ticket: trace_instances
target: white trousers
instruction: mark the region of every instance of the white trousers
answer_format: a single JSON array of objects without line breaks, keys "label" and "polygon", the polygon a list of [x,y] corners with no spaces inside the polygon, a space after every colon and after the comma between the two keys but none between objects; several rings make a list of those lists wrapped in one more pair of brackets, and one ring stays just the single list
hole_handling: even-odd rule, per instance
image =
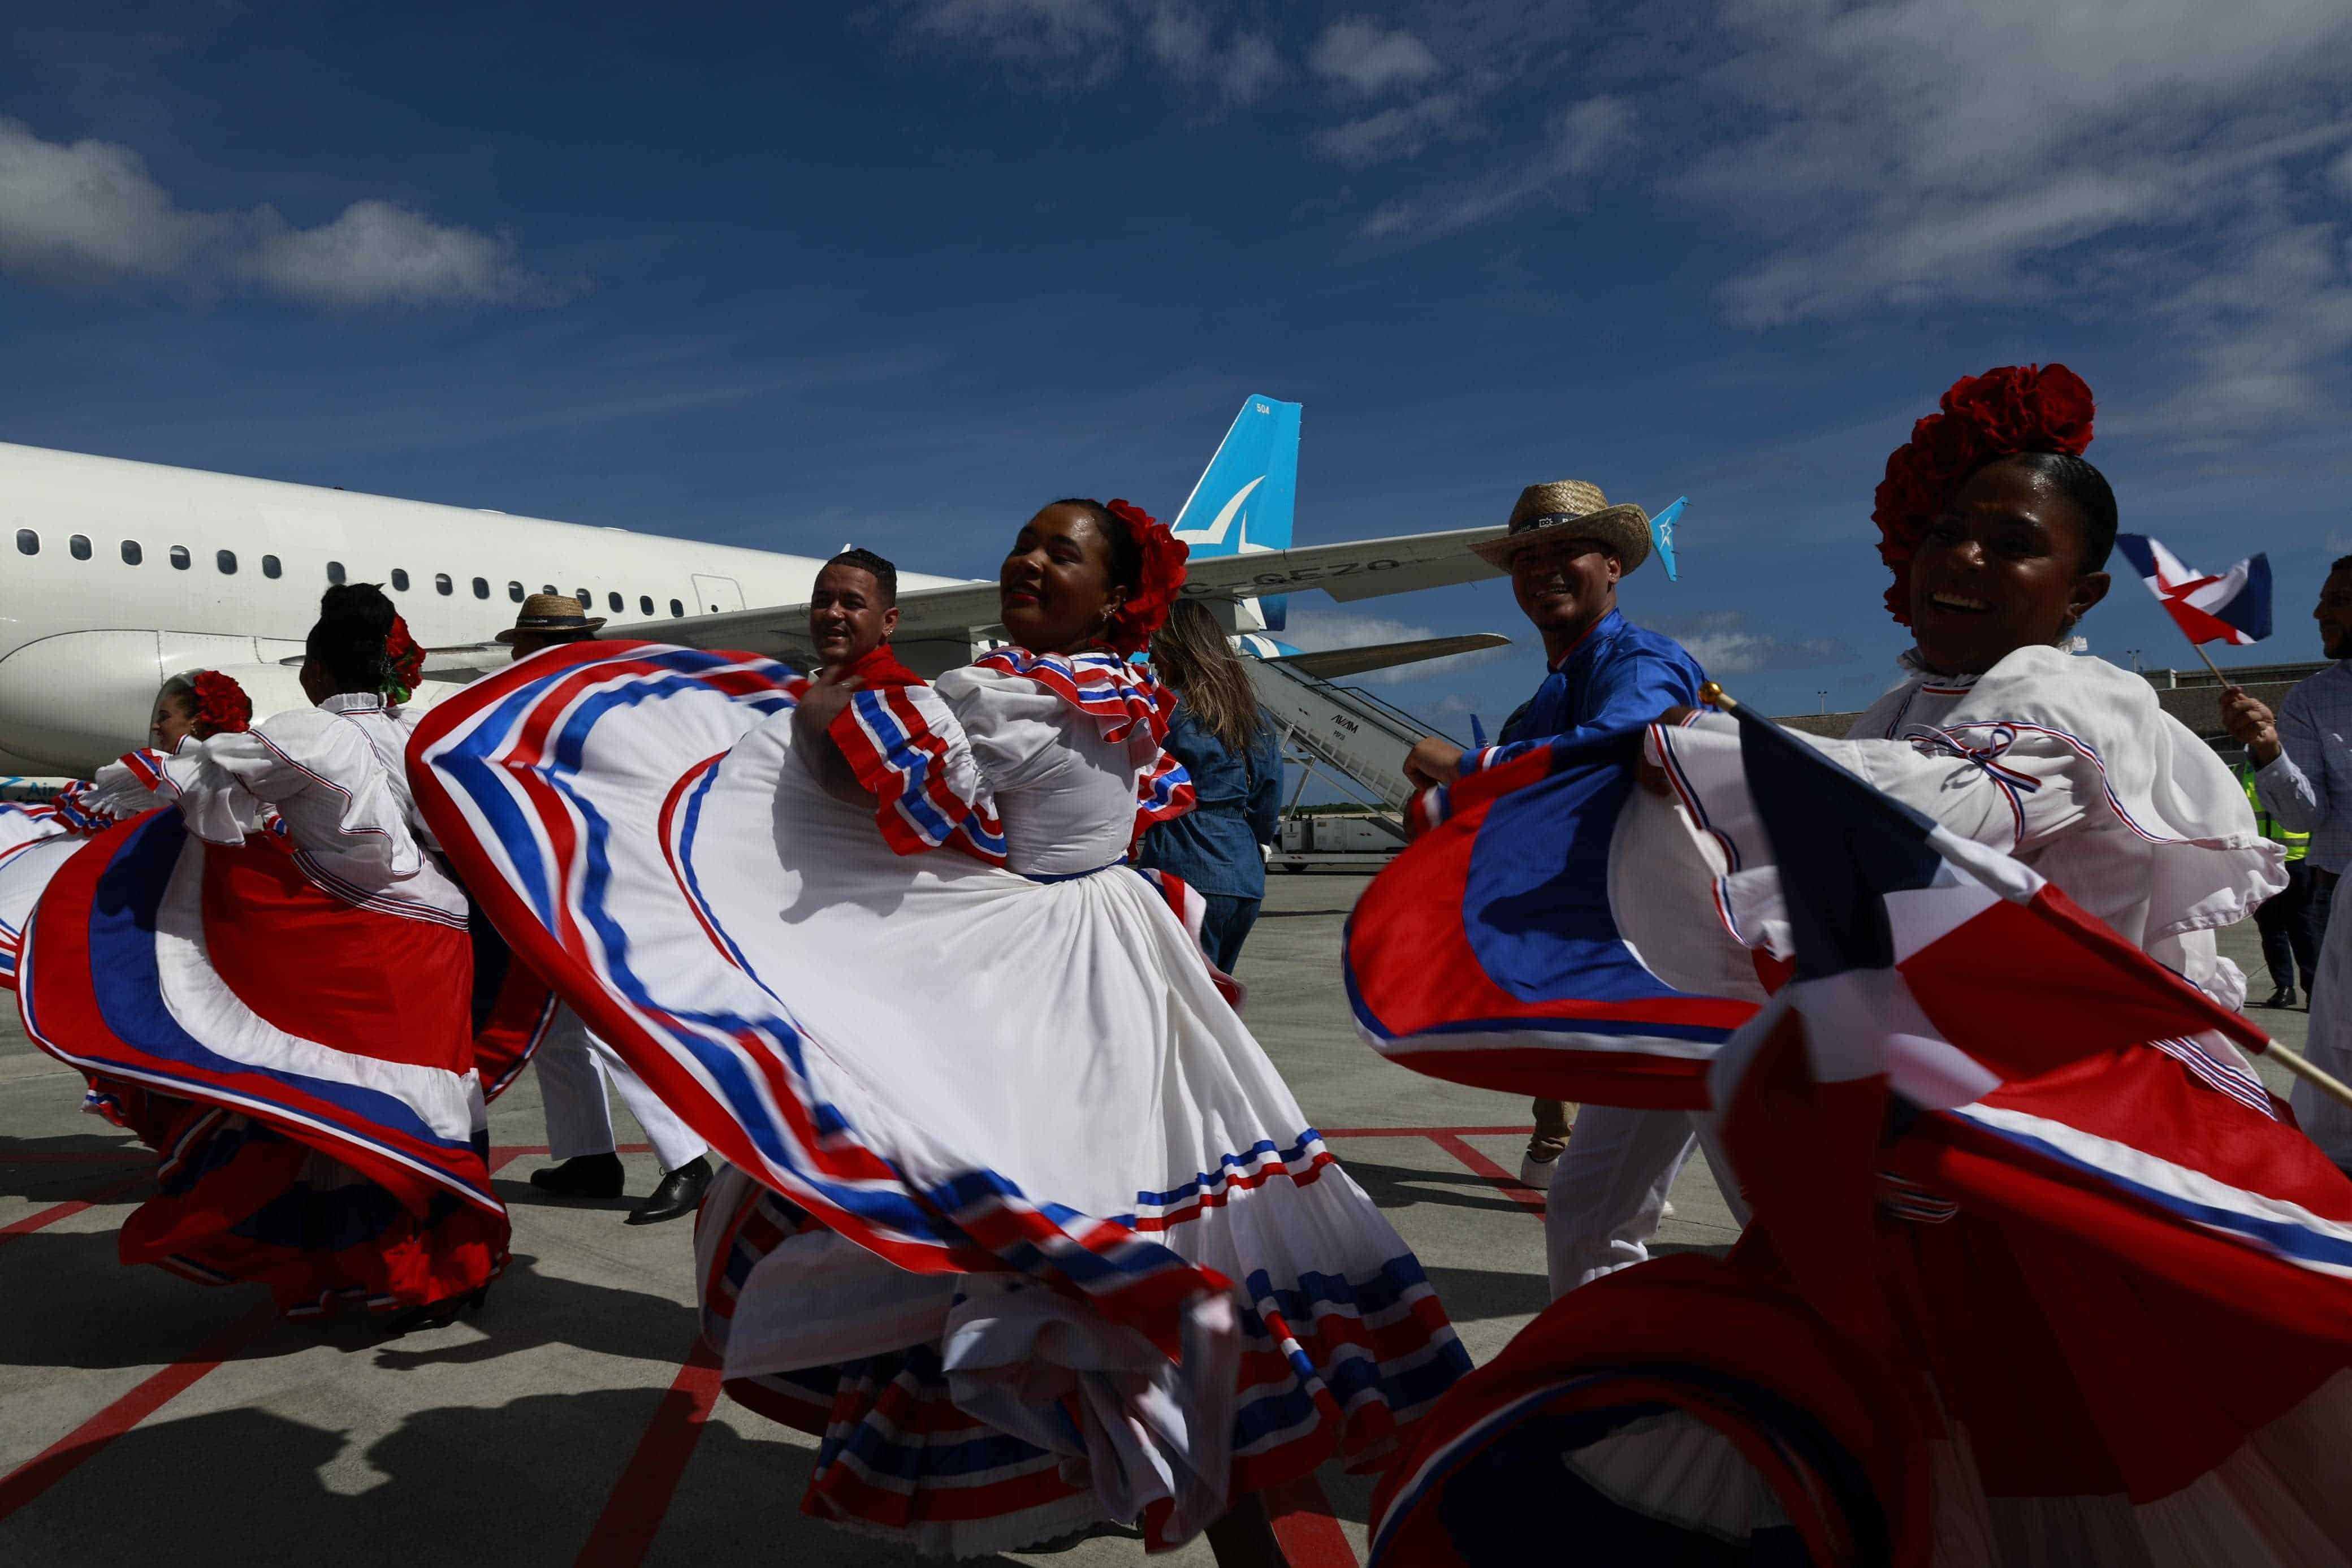
[{"label": "white trousers", "polygon": [[[2331,908],[2313,985],[2305,1053],[2314,1064],[2343,1080],[2352,1075],[2352,904],[2342,892],[2352,881],[2349,874],[2336,883],[2332,901],[2347,904],[2341,912]],[[2352,1111],[2297,1077],[2291,1087],[2288,1100],[2302,1131],[2339,1167],[2352,1168]]]},{"label": "white trousers", "polygon": [[588,1030],[583,1019],[568,1007],[561,1007],[533,1060],[540,1081],[551,1156],[559,1160],[614,1151],[616,1145],[607,1101],[606,1081],[617,1087],[629,1110],[646,1132],[665,1174],[687,1164],[706,1152],[707,1145],[668,1109],[605,1043]]},{"label": "white trousers", "polygon": [[[1567,1146],[1554,1165],[1545,1216],[1547,1260],[1551,1292],[1554,1300],[1601,1276],[1646,1260],[1669,1191],[1698,1138],[1690,1113],[1634,1110],[1588,1103],[1580,1108]],[[1716,1165],[1716,1176],[1735,1217],[1744,1225],[1748,1213],[1727,1171]]]}]

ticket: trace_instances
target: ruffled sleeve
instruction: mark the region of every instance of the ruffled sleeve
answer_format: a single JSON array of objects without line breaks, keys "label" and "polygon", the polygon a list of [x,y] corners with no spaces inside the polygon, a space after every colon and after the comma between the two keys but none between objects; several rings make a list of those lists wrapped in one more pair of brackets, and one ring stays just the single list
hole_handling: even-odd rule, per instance
[{"label": "ruffled sleeve", "polygon": [[[89,814],[99,825],[130,818],[169,803],[169,797],[164,791],[164,766],[172,754],[154,748],[138,748],[97,769],[91,779],[68,790],[74,807]],[[201,743],[185,740],[184,747]]]},{"label": "ruffled sleeve", "polygon": [[278,810],[296,846],[392,881],[411,877],[425,865],[424,854],[369,740],[355,726],[330,713],[315,709],[281,712],[249,730],[185,745],[163,762],[164,791],[175,800],[191,831],[207,841],[230,844],[268,827],[271,807]]},{"label": "ruffled sleeve", "polygon": [[957,842],[998,864],[1003,859],[1002,831],[964,727],[939,693],[924,685],[887,684],[856,689],[828,731],[862,787],[876,798],[877,824],[886,842],[898,854],[911,854]]}]

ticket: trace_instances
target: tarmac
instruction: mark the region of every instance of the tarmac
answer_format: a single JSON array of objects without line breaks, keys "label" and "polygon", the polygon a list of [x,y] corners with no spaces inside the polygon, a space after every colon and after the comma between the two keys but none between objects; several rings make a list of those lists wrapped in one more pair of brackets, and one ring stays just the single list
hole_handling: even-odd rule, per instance
[{"label": "tarmac", "polygon": [[[696,1344],[690,1220],[634,1228],[620,1222],[629,1204],[551,1202],[527,1184],[546,1142],[536,1081],[529,1074],[492,1108],[493,1171],[513,1217],[514,1263],[478,1316],[393,1340],[361,1320],[299,1326],[278,1322],[257,1287],[209,1288],[116,1260],[115,1229],[142,1195],[152,1157],[125,1134],[79,1112],[80,1079],[29,1045],[12,1012],[0,1030],[0,1563],[21,1568],[182,1561],[264,1563],[328,1558],[350,1568],[433,1561],[540,1564],[772,1563],[807,1568],[922,1561],[799,1514],[815,1441],[734,1406]],[[1529,1119],[1525,1101],[1430,1081],[1385,1063],[1354,1036],[1337,964],[1341,925],[1367,877],[1322,872],[1276,877],[1241,965],[1251,1025],[1344,1164],[1418,1253],[1473,1357],[1483,1364],[1547,1302],[1538,1196],[1514,1179]],[[1364,1560],[1371,1479],[1329,1467],[1269,1499],[1293,1568],[1351,1568]],[[1725,1250],[1737,1230],[1702,1159],[1685,1169],[1656,1250]],[[1139,1541],[1101,1536],[1054,1552],[1008,1553],[978,1561],[1083,1565],[1140,1563]],[[2265,996],[2251,924],[2222,936]],[[647,1192],[657,1173],[641,1144],[625,1152],[632,1196]],[[2304,1013],[2252,1014],[2284,1042],[2301,1046]],[[1199,1542],[1160,1561],[1192,1568],[1213,1560]],[[622,1137],[637,1135],[615,1100]]]}]

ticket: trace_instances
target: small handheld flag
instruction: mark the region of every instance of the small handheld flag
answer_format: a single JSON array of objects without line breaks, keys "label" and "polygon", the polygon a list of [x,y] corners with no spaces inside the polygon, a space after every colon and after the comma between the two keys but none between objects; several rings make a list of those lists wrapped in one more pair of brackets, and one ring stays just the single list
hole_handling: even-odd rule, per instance
[{"label": "small handheld flag", "polygon": [[1654,546],[1657,553],[1670,580],[1678,580],[1677,566],[1673,547],[1674,531],[1687,504],[1687,497],[1679,497],[1651,519]]},{"label": "small handheld flag", "polygon": [[2272,576],[2266,555],[2259,553],[2238,561],[2219,574],[2199,572],[2151,537],[2118,533],[2116,545],[2193,645],[2217,641],[2242,647],[2267,637],[2272,632]]}]

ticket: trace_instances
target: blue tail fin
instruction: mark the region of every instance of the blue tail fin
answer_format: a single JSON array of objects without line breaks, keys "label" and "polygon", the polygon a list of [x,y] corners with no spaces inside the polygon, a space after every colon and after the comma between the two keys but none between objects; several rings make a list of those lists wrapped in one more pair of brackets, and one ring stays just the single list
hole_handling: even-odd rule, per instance
[{"label": "blue tail fin", "polygon": [[[1187,543],[1193,556],[1203,559],[1286,549],[1291,544],[1301,412],[1300,405],[1255,394],[1247,399],[1172,527],[1176,536]],[[1259,611],[1268,630],[1282,630],[1286,621],[1284,598],[1260,600]]]}]

